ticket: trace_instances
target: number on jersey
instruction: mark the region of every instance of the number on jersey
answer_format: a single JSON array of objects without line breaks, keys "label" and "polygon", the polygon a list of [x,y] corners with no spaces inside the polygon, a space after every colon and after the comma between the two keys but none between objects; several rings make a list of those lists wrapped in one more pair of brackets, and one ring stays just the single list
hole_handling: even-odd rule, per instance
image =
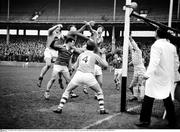
[{"label": "number on jersey", "polygon": [[85,57],[81,60],[84,61],[86,64],[88,61],[88,56]]}]

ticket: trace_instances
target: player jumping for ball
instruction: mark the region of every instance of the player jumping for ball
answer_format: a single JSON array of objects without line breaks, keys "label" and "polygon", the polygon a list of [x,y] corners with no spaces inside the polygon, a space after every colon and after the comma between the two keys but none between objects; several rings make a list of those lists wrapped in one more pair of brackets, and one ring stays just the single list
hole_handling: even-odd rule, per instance
[{"label": "player jumping for ball", "polygon": [[46,64],[41,70],[41,72],[38,80],[39,80],[37,84],[38,87],[42,87],[41,86],[43,79],[44,76],[50,68],[52,63],[53,62],[55,61],[58,55],[58,51],[55,50],[50,47],[51,44],[55,42],[54,41],[58,40],[57,39],[62,37],[61,30],[63,26],[61,24],[57,24],[59,25],[56,25],[48,29],[47,43],[46,48],[44,52],[44,59]]},{"label": "player jumping for ball", "polygon": [[[99,54],[100,52],[101,54],[101,49],[99,47],[100,45],[103,41],[104,40],[102,34],[104,30],[104,27],[102,25],[98,25],[98,26],[97,30],[95,30],[91,27],[93,26],[95,22],[91,21],[89,22],[87,23],[89,24],[87,24],[91,33],[91,35],[90,39],[92,39],[95,43],[97,45],[94,50],[94,52]],[[94,74],[96,78],[96,79],[98,82],[101,88],[102,88],[103,76],[102,72],[102,68],[98,65],[96,63],[95,68]],[[85,87],[84,85],[84,93],[88,94],[87,89],[86,85]],[[97,99],[97,95],[95,95],[95,99]]]}]

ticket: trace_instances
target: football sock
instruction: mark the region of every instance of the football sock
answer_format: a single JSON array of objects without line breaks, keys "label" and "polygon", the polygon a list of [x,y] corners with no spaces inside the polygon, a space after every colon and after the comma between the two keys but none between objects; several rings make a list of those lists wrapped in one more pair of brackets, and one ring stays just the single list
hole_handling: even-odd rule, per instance
[{"label": "football sock", "polygon": [[69,98],[69,93],[65,91],[62,96],[61,101],[60,99],[60,103],[58,107],[60,109],[62,109],[63,108],[65,103],[66,103],[68,98]]},{"label": "football sock", "polygon": [[103,93],[98,93],[97,97],[100,109],[100,110],[104,110],[104,97]]}]

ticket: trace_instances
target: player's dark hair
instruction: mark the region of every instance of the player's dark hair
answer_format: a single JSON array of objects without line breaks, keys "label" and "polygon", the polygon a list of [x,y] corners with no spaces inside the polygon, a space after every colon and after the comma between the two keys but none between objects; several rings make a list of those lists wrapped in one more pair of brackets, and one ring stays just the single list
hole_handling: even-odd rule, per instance
[{"label": "player's dark hair", "polygon": [[158,37],[161,38],[167,38],[168,36],[167,30],[163,28],[158,28],[156,31]]},{"label": "player's dark hair", "polygon": [[75,39],[73,36],[72,36],[67,35],[66,37],[65,35],[65,43],[71,42],[76,40]]},{"label": "player's dark hair", "polygon": [[87,45],[86,49],[91,51],[95,51],[94,50],[96,46],[96,45],[93,41],[89,40],[87,41]]},{"label": "player's dark hair", "polygon": [[75,40],[70,38],[65,41],[66,43],[74,41]]}]

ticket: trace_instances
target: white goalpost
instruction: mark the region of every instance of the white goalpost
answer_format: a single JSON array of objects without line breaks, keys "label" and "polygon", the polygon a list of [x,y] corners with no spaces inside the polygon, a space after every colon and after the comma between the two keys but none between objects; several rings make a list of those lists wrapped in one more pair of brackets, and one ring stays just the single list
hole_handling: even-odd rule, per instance
[{"label": "white goalpost", "polygon": [[129,41],[130,25],[130,14],[132,10],[132,8],[128,8],[127,5],[131,5],[131,0],[126,0],[125,16],[124,27],[124,33],[123,37],[124,35],[123,46],[123,56],[122,71],[121,89],[121,112],[125,112],[126,110],[126,96],[127,80],[127,72],[128,56],[128,45]]}]

